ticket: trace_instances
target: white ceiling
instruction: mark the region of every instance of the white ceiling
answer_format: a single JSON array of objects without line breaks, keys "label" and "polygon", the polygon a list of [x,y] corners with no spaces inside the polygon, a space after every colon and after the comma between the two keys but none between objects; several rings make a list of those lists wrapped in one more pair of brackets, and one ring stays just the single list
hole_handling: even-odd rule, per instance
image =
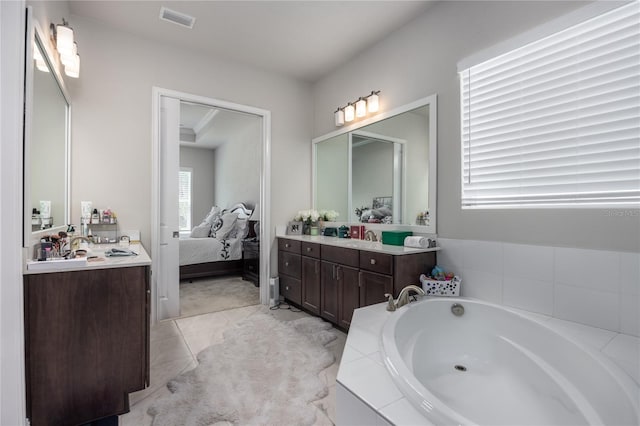
[{"label": "white ceiling", "polygon": [[[304,1],[126,1],[99,1],[78,0],[69,2],[70,12],[74,15],[92,18],[124,31],[173,46],[227,58],[261,69],[273,71],[307,81],[313,82],[402,26],[427,9],[434,1],[415,0],[411,1],[336,1],[326,0]],[[192,30],[158,19],[161,6],[196,17],[195,25]]]},{"label": "white ceiling", "polygon": [[209,107],[210,106],[181,102],[180,107],[180,120],[181,132],[183,129],[192,130],[195,135],[195,142],[181,140],[179,145],[188,147],[210,149],[214,149],[232,140],[239,135],[258,122],[261,118],[251,114],[246,114],[241,112]]}]

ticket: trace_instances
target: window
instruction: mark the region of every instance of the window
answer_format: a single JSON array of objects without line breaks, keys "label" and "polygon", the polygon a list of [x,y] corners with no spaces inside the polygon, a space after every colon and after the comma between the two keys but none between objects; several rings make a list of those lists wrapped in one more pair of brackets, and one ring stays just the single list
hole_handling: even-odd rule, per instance
[{"label": "window", "polygon": [[462,208],[487,207],[610,206],[640,206],[640,3],[632,2],[475,65],[460,67],[462,147]]},{"label": "window", "polygon": [[190,231],[192,227],[192,187],[193,183],[192,179],[193,171],[191,168],[182,168],[181,166],[179,173],[179,231]]}]

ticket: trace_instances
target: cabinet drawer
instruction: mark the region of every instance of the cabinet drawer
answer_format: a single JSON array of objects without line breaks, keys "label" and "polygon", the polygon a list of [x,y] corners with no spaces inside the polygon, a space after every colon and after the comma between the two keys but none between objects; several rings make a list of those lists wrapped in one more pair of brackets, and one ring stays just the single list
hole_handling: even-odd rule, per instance
[{"label": "cabinet drawer", "polygon": [[366,270],[379,273],[390,275],[393,273],[393,256],[388,254],[371,252],[365,251],[360,251],[360,260],[359,264],[360,268]]},{"label": "cabinet drawer", "polygon": [[278,247],[280,251],[284,251],[294,253],[300,253],[301,241],[286,239],[280,239],[282,238],[278,239]]},{"label": "cabinet drawer", "polygon": [[301,253],[302,255],[311,257],[316,258],[320,258],[320,244],[314,243],[305,242],[301,242]]},{"label": "cabinet drawer", "polygon": [[280,250],[278,258],[278,266],[279,274],[283,274],[295,278],[300,279],[301,275],[301,258],[299,254],[295,254],[281,251]]},{"label": "cabinet drawer", "polygon": [[355,267],[357,268],[359,265],[359,251],[354,249],[350,249],[332,246],[324,245],[321,248],[321,258],[326,261],[333,262],[344,265]]},{"label": "cabinet drawer", "polygon": [[298,305],[302,305],[301,288],[301,281],[287,276],[280,276],[279,290],[281,295],[286,299]]}]

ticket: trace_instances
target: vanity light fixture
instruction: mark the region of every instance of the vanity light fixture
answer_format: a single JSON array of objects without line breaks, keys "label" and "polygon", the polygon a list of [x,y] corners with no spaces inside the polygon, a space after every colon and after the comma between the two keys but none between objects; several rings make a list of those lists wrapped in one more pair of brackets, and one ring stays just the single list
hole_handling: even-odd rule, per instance
[{"label": "vanity light fixture", "polygon": [[355,116],[355,109],[353,104],[352,103],[348,103],[346,107],[344,108],[345,122],[350,122],[354,120]]},{"label": "vanity light fixture", "polygon": [[354,121],[355,119],[365,117],[369,113],[373,113],[379,111],[379,95],[380,91],[372,91],[371,94],[365,97],[361,97],[356,101],[347,103],[346,107],[338,107],[334,114],[335,126],[340,127],[347,123]]},{"label": "vanity light fixture", "polygon": [[34,41],[33,48],[33,56],[36,66],[36,68],[40,71],[49,73],[49,69],[40,51]]},{"label": "vanity light fixture", "polygon": [[52,39],[60,57],[60,61],[64,66],[66,75],[73,78],[79,78],[80,58],[78,54],[78,46],[74,39],[74,34],[73,29],[69,26],[67,21],[63,17],[62,24],[53,25],[53,22],[50,26],[51,34]]}]

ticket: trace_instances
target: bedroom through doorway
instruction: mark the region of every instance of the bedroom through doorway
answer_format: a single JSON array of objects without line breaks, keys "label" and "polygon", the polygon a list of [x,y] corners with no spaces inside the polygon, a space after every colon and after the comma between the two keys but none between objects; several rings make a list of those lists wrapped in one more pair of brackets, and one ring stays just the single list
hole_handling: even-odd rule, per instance
[{"label": "bedroom through doorway", "polygon": [[262,136],[262,116],[181,100],[180,105],[180,162],[178,197],[179,222],[180,316],[185,317],[260,304],[259,273],[259,225],[260,171]]},{"label": "bedroom through doorway", "polygon": [[[151,317],[153,322],[234,308],[239,304],[267,304],[269,299],[269,245],[261,242],[271,240],[270,221],[270,151],[271,115],[269,110],[157,87],[152,88],[152,138],[153,142],[151,235],[152,261],[151,288]],[[180,301],[181,285],[188,291],[183,291],[183,308]],[[246,291],[231,291],[242,284]],[[181,260],[180,252],[187,255]]]}]

